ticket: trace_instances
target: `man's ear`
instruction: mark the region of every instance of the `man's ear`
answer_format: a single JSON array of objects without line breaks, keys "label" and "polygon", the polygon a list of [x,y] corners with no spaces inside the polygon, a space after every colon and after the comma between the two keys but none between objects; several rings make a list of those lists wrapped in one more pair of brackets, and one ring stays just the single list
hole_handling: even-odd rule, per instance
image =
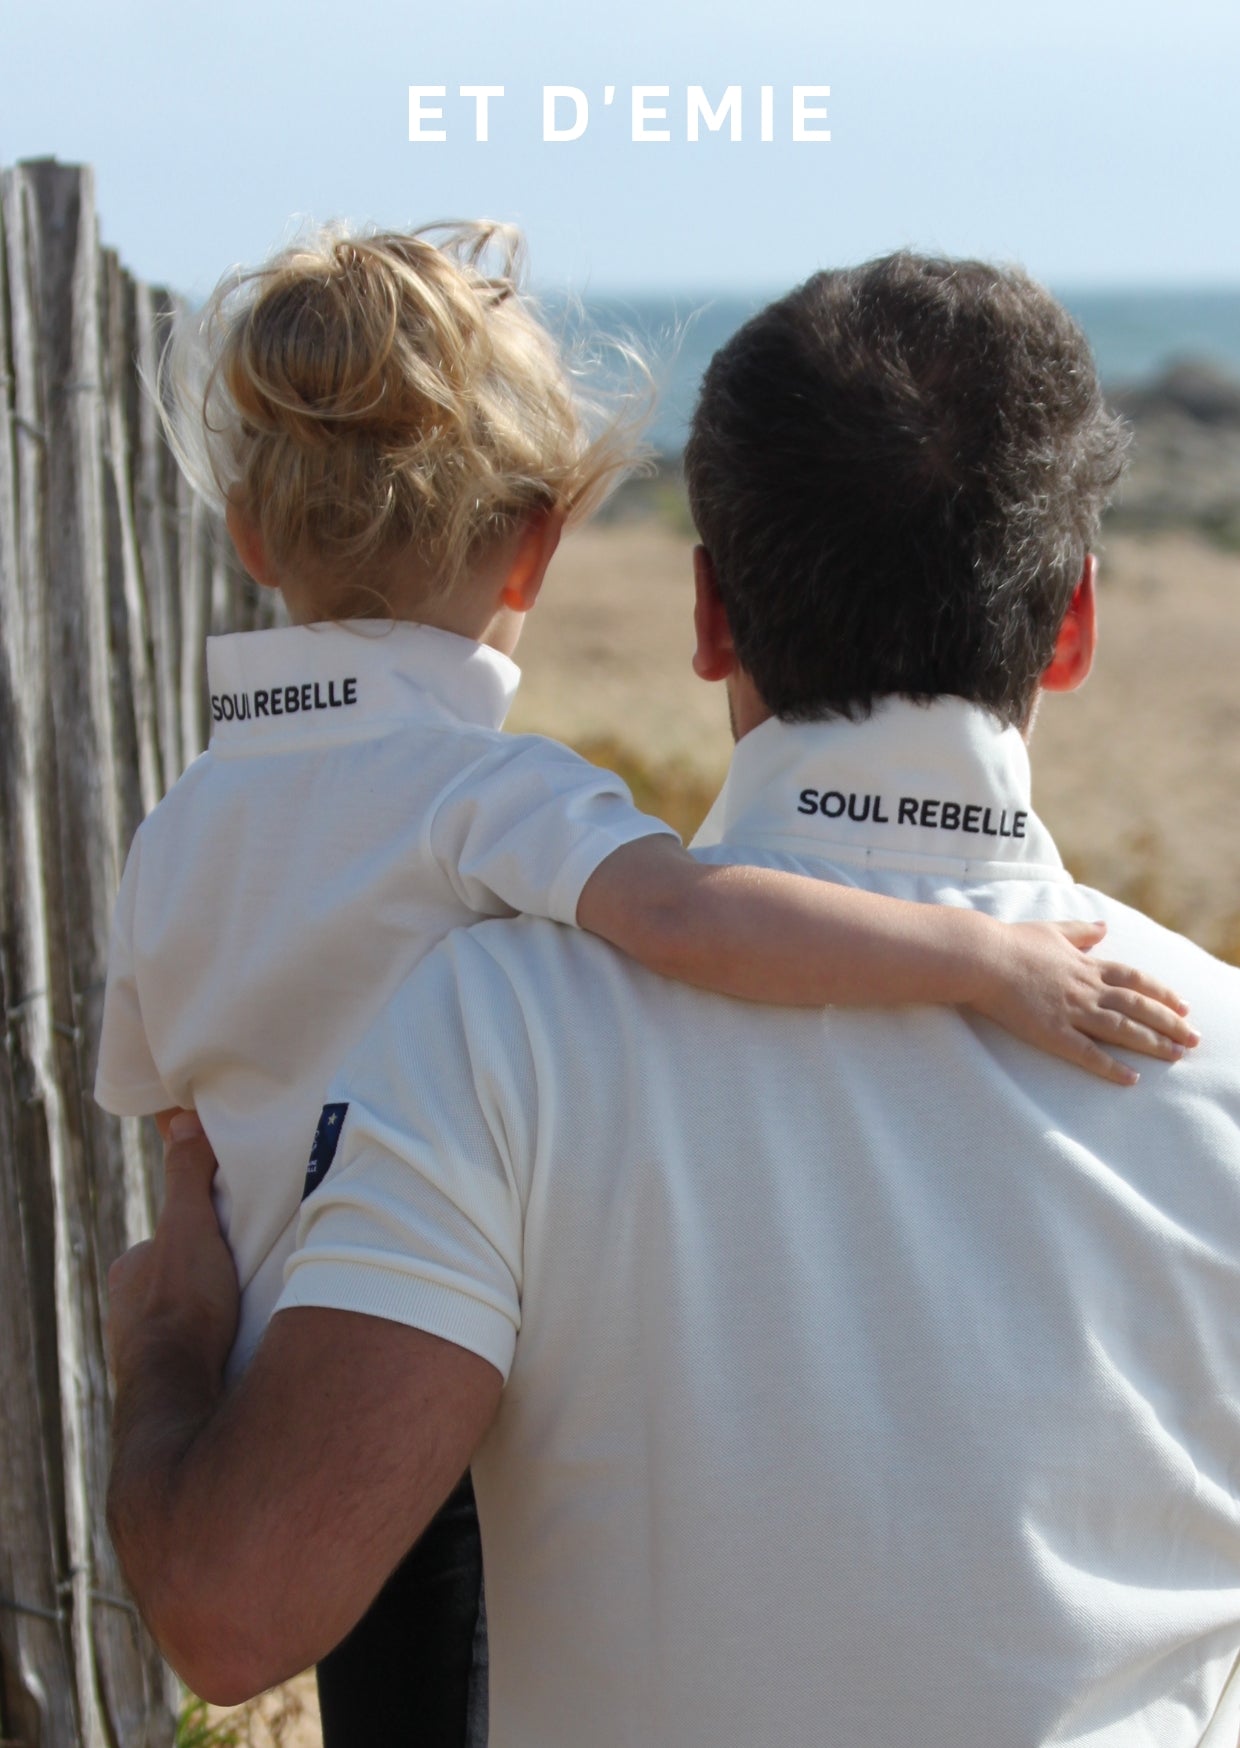
[{"label": "man's ear", "polygon": [[252,579],[263,587],[278,588],[279,584],[276,574],[268,559],[260,528],[231,499],[226,503],[225,516],[226,528],[243,568]]},{"label": "man's ear", "polygon": [[1096,589],[1097,564],[1095,554],[1086,554],[1081,577],[1059,631],[1053,656],[1041,679],[1042,690],[1065,693],[1074,690],[1084,683],[1092,668],[1097,638]]},{"label": "man's ear", "polygon": [[564,526],[564,515],[561,510],[538,512],[529,518],[517,539],[501,593],[502,604],[514,612],[527,613],[535,604],[547,570],[560,541]]},{"label": "man's ear", "polygon": [[705,547],[699,544],[693,551],[695,590],[694,621],[697,645],[692,660],[693,670],[699,678],[709,681],[727,680],[738,667],[731,631],[729,627],[712,560]]}]

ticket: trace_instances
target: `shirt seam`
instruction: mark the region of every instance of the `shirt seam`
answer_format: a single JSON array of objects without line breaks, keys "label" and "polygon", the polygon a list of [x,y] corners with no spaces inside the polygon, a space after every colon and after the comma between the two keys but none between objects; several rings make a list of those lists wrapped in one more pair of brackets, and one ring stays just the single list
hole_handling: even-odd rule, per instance
[{"label": "shirt seam", "polygon": [[841,842],[765,832],[758,828],[752,837],[733,839],[726,834],[713,844],[698,846],[700,855],[724,849],[741,853],[766,849],[833,864],[914,874],[947,875],[957,879],[995,879],[1008,878],[1072,885],[1073,877],[1062,864],[999,859],[985,860],[956,857],[936,857],[913,852],[849,845]]},{"label": "shirt seam", "polygon": [[485,736],[493,741],[518,739],[502,729],[463,717],[451,724],[423,720],[413,714],[361,719],[353,724],[309,730],[295,739],[285,737],[279,732],[268,735],[261,732],[231,738],[212,735],[208,749],[216,756],[250,756],[281,751],[295,751],[326,744],[348,744],[383,737],[399,729],[415,729],[428,734],[473,734]]}]

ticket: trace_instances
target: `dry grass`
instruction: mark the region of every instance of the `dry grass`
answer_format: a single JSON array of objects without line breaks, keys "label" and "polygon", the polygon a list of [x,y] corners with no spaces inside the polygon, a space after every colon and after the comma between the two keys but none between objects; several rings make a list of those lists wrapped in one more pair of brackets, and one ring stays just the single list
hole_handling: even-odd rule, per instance
[{"label": "dry grass", "polygon": [[615,737],[600,737],[577,742],[576,750],[593,763],[615,771],[627,784],[639,809],[669,822],[687,842],[697,830],[715,797],[717,785],[708,780],[687,761],[675,759],[659,765],[650,764]]},{"label": "dry grass", "polygon": [[[205,1723],[212,1735],[201,1737],[201,1748],[254,1748],[323,1748],[313,1673],[308,1673],[237,1708],[207,1708]],[[199,1739],[186,1736],[177,1738],[186,1748],[198,1748]]]}]

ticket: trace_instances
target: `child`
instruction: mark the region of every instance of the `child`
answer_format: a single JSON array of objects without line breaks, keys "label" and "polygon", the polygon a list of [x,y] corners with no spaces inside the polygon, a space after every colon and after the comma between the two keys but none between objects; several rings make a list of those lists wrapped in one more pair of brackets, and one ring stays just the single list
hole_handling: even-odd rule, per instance
[{"label": "child", "polygon": [[[1170,1057],[1194,1039],[1168,992],[1082,954],[1102,932],[1090,924],[1005,926],[973,912],[912,905],[764,870],[698,865],[660,823],[636,813],[621,782],[548,741],[499,733],[518,675],[509,659],[565,524],[582,518],[632,457],[632,441],[616,420],[589,438],[564,362],[518,292],[511,238],[494,227],[463,227],[433,244],[426,235],[314,236],[217,293],[173,338],[166,375],[173,441],[191,479],[220,502],[242,564],[259,583],[280,589],[290,627],[209,641],[212,741],[136,835],[117,905],[96,1092],[104,1107],[129,1116],[195,1106],[219,1158],[218,1209],[243,1290],[232,1376],[245,1366],[278,1297],[327,1078],[420,957],[453,926],[521,910],[591,928],[654,969],[731,994],[793,1003],[958,1001],[1033,1042],[1120,1082],[1136,1078],[1089,1041],[1097,1037]],[[368,1672],[375,1721],[362,1730],[349,1678],[323,1677],[326,1740],[461,1741],[477,1589],[476,1531],[452,1518],[405,1587],[347,1641]],[[428,1558],[458,1600],[439,1613],[448,1641],[436,1646],[412,1617],[433,1583]],[[484,271],[484,252],[497,243],[508,252],[497,275]]]}]

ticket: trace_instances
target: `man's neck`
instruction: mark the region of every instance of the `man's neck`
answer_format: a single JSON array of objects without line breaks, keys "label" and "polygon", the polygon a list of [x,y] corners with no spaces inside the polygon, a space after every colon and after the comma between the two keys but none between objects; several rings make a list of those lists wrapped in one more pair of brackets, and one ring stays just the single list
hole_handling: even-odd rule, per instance
[{"label": "man's neck", "polygon": [[[749,675],[739,668],[728,680],[727,689],[731,727],[734,741],[738,741],[775,715],[761,696]],[[1026,744],[1030,741],[1042,694],[1040,687],[1034,695],[1025,719],[1017,726]]]},{"label": "man's neck", "polygon": [[727,679],[727,690],[730,720],[734,741],[738,742],[746,735],[772,717],[774,713],[761,696],[747,672],[738,668]]}]

